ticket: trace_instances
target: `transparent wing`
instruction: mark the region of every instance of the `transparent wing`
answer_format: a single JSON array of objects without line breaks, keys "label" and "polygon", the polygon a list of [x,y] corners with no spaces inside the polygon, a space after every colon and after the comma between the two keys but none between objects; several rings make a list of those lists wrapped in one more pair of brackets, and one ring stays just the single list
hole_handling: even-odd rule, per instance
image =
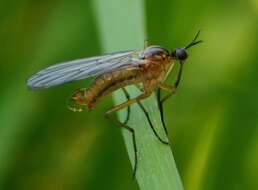
[{"label": "transparent wing", "polygon": [[54,65],[42,70],[35,74],[30,77],[27,81],[27,86],[31,89],[40,89],[47,88],[58,85],[87,78],[100,75],[114,70],[126,66],[131,65],[131,66],[139,64],[139,55],[140,51],[134,50],[130,50],[132,51],[119,52],[111,54],[75,60]]}]

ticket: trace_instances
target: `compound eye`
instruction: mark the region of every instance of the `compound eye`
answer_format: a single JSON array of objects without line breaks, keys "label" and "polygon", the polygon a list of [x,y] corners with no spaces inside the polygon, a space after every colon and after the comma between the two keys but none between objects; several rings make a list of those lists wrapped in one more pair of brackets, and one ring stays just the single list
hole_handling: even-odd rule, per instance
[{"label": "compound eye", "polygon": [[185,60],[187,57],[188,56],[186,50],[183,48],[177,48],[175,51],[176,57],[180,60]]}]

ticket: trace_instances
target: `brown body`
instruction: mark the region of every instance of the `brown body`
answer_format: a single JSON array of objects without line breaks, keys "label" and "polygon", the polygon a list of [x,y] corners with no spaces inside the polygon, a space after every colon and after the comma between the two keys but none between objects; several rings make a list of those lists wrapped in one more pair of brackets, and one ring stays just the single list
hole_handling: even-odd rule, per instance
[{"label": "brown body", "polygon": [[[71,98],[72,102],[75,107],[79,107],[85,105],[87,105],[89,109],[93,109],[96,102],[102,97],[119,89],[128,85],[137,84],[142,84],[144,92],[149,94],[157,88],[163,82],[167,75],[171,67],[173,62],[171,57],[165,49],[155,46],[151,47],[151,46],[142,51],[142,60],[139,65],[135,66],[122,67],[122,68],[109,73],[104,74],[96,78],[95,80],[88,89],[80,89],[74,92]],[[77,111],[83,111],[80,107]]]},{"label": "brown body", "polygon": [[[113,92],[118,89],[122,89],[127,99],[126,101],[110,108],[105,114],[106,117],[114,122],[120,127],[130,132],[132,136],[133,146],[135,159],[134,163],[133,176],[135,177],[138,162],[135,130],[126,124],[128,123],[130,116],[130,106],[137,103],[146,117],[148,122],[156,137],[164,144],[169,144],[167,140],[163,140],[156,131],[151,121],[149,114],[140,101],[143,100],[152,94],[153,91],[157,89],[157,97],[158,107],[160,111],[161,121],[167,135],[167,132],[163,115],[163,104],[171,95],[175,93],[181,78],[184,62],[187,59],[188,55],[186,50],[195,45],[202,42],[201,40],[196,41],[200,32],[199,30],[192,42],[185,47],[177,48],[173,51],[169,53],[167,50],[159,46],[149,46],[145,43],[145,49],[142,51],[133,50],[113,53],[101,56],[97,56],[70,61],[48,67],[31,76],[27,81],[27,85],[29,88],[34,90],[47,88],[74,81],[85,79],[91,77],[98,76],[88,89],[79,89],[71,95],[69,108],[74,111],[83,111],[86,106],[90,109],[93,109],[98,100],[104,96]],[[179,60],[179,70],[174,85],[165,84],[164,81],[172,68],[175,60]],[[124,87],[128,85],[135,85],[141,89],[142,93],[135,97],[132,98]],[[112,117],[111,114],[123,109],[127,107],[127,115],[125,121],[123,122]],[[166,91],[168,94],[162,98],[161,94],[161,90]]]},{"label": "brown body", "polygon": [[[143,100],[152,94],[153,91],[157,89],[157,100],[162,124],[167,135],[167,132],[163,115],[163,104],[171,95],[175,93],[181,78],[184,62],[187,59],[188,55],[186,50],[195,45],[202,42],[201,40],[197,40],[200,30],[194,38],[192,42],[185,47],[176,49],[170,53],[165,49],[159,46],[148,46],[146,43],[144,51],[135,51],[135,50],[120,52],[102,56],[98,56],[66,62],[60,64],[54,65],[40,71],[29,78],[26,85],[31,89],[41,89],[59,85],[70,82],[96,76],[98,76],[88,89],[79,89],[71,95],[69,108],[74,111],[83,111],[86,106],[90,109],[93,109],[98,100],[104,96],[113,92],[118,89],[122,89],[127,99],[126,101],[110,108],[105,114],[106,117],[114,122],[120,127],[129,131],[132,135],[134,154],[135,158],[133,171],[133,175],[135,178],[138,161],[135,130],[127,125],[130,117],[130,106],[137,103],[146,117],[148,122],[156,137],[164,144],[169,144],[167,140],[163,140],[156,131],[151,121],[149,114],[140,101]],[[165,84],[164,81],[172,68],[175,60],[179,60],[179,70],[174,85]],[[134,98],[130,98],[130,95],[124,87],[128,85],[134,85],[139,86],[139,83],[142,93]],[[112,117],[111,114],[123,109],[127,107],[127,115],[125,121],[123,122]],[[166,91],[168,94],[162,98],[161,94],[161,90]]]}]

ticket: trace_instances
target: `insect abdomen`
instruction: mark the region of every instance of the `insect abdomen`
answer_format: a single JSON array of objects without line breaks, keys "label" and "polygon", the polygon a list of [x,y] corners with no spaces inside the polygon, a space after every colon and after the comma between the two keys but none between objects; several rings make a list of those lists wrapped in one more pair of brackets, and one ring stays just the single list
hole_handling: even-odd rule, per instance
[{"label": "insect abdomen", "polygon": [[[135,84],[140,82],[140,78],[138,72],[138,70],[134,68],[123,68],[123,69],[104,74],[98,77],[88,89],[80,89],[74,92],[71,98],[75,107],[79,107],[85,105],[87,105],[89,109],[93,109],[96,103],[101,97],[106,95],[120,88],[131,84]],[[80,109],[77,111],[81,111]]]}]

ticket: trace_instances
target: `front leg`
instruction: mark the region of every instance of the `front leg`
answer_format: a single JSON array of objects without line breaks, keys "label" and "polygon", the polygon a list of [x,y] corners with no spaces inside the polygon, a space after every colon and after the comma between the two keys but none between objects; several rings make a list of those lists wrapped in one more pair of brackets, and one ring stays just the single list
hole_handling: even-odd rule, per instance
[{"label": "front leg", "polygon": [[[177,73],[177,78],[174,84],[175,85],[160,84],[157,93],[157,98],[158,106],[160,111],[162,124],[163,124],[163,127],[167,135],[167,131],[164,119],[163,104],[166,100],[172,96],[176,92],[177,88],[179,85],[181,79],[183,67],[183,62],[180,62],[180,66],[178,74]],[[161,90],[168,92],[168,94],[162,98],[161,95]]]},{"label": "front leg", "polygon": [[[181,62],[180,61],[179,67],[180,65],[179,70],[177,76],[177,78],[174,84],[173,85],[161,84],[159,85],[159,89],[162,89],[163,90],[169,93],[170,94],[168,94],[164,97],[161,99],[161,97],[159,94],[160,99],[157,101],[161,101],[162,104],[165,101],[175,93],[179,85],[181,79],[183,68],[183,64],[185,63]],[[158,93],[160,93],[159,91],[161,90],[159,90]]]},{"label": "front leg", "polygon": [[[158,94],[159,98],[158,100],[162,103],[165,101],[174,94],[176,93],[177,87],[174,85],[161,84],[159,85]],[[168,92],[168,94],[162,98],[161,97],[161,90]]]},{"label": "front leg", "polygon": [[[163,102],[169,98],[170,96],[176,92],[176,88],[173,84],[173,86],[164,84],[160,84],[157,92],[157,98],[158,106],[160,111],[161,119],[164,130],[166,134],[168,134],[164,119],[163,104]],[[167,92],[169,92],[166,96],[162,98],[161,95],[161,90],[163,90]]]}]

